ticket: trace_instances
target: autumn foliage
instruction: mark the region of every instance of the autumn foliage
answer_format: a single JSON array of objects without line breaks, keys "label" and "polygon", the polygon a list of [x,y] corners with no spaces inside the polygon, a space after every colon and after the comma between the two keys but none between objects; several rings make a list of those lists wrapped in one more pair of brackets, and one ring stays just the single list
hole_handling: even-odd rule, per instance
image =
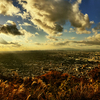
[{"label": "autumn foliage", "polygon": [[63,73],[58,71],[50,71],[47,73],[43,75],[36,77],[26,77],[22,78],[18,76],[18,74],[14,73],[16,74],[12,77],[7,77],[0,75],[0,100],[100,100],[100,67],[96,67],[87,74],[87,75],[91,77],[87,79],[85,76],[80,78],[73,76],[68,75],[67,73]]}]

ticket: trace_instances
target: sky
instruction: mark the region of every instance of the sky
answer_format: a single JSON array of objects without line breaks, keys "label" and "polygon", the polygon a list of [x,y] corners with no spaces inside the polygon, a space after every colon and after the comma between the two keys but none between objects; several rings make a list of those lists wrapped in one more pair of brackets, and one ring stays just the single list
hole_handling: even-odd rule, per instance
[{"label": "sky", "polygon": [[54,50],[71,48],[74,49],[80,49],[84,50],[89,49],[100,49],[100,0],[0,0],[0,51],[13,51],[34,50]]}]

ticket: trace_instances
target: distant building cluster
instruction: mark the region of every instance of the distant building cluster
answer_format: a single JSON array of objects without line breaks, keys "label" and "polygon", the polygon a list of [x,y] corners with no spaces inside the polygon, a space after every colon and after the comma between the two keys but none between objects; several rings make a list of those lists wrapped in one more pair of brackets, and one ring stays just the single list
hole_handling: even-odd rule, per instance
[{"label": "distant building cluster", "polygon": [[2,74],[7,74],[7,68],[12,70],[9,72],[15,71],[21,76],[34,76],[41,75],[51,70],[62,71],[60,72],[71,74],[69,75],[74,75],[80,77],[83,75],[87,74],[87,72],[96,67],[100,64],[100,52],[96,52],[78,51],[33,51],[29,52],[22,52],[18,53],[17,51],[17,55],[16,57],[16,53],[12,53],[3,55],[1,55],[2,59],[0,61],[0,66],[3,66],[2,69],[3,73],[4,71],[6,72]]}]

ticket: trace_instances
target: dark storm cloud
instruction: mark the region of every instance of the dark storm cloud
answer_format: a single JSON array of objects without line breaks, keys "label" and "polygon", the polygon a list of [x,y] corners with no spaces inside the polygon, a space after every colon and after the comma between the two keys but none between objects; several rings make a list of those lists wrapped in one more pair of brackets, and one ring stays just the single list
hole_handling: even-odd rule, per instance
[{"label": "dark storm cloud", "polygon": [[20,33],[16,26],[17,25],[12,24],[14,25],[8,25],[6,24],[0,27],[0,33],[8,34],[17,35],[22,35],[24,34]]}]

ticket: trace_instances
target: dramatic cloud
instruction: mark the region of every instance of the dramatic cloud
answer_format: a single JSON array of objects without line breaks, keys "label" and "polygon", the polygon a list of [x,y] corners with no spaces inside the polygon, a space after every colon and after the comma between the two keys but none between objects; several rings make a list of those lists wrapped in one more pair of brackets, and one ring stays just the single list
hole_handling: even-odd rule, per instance
[{"label": "dramatic cloud", "polygon": [[92,45],[90,46],[95,45],[100,45],[100,34],[95,34],[95,35],[87,37],[86,40],[78,41],[71,41],[71,42],[79,44],[88,45]]},{"label": "dramatic cloud", "polygon": [[72,26],[74,26],[76,28],[77,34],[81,34],[83,33],[90,34],[90,31],[85,30],[88,28],[90,28],[91,24],[89,20],[89,18],[87,14],[85,14],[85,15],[80,12],[79,7],[79,3],[80,5],[82,1],[81,0],[77,0],[74,4],[72,4],[68,1],[64,0],[18,0],[19,2],[27,12],[28,13],[30,14],[31,18],[30,20],[36,25],[40,28],[44,30],[46,33],[51,34],[56,34],[63,31],[63,25],[69,20]]},{"label": "dramatic cloud", "polygon": [[12,21],[9,20],[6,22],[12,24],[10,25],[4,24],[4,25],[0,27],[0,33],[8,34],[17,35],[24,35],[20,32],[19,31],[16,26],[16,24]]},{"label": "dramatic cloud", "polygon": [[11,16],[16,15],[19,11],[20,13],[20,9],[14,6],[12,2],[12,0],[0,0],[0,14]]},{"label": "dramatic cloud", "polygon": [[[79,10],[79,4],[81,4],[82,0],[77,0],[77,1],[73,6],[73,10],[74,14],[73,17],[70,18],[71,25],[74,26],[77,34],[90,34],[91,32],[92,31],[87,31],[87,28],[91,28],[90,27],[92,23],[93,25],[94,21],[90,21],[88,15],[88,14],[83,15]],[[74,18],[74,19],[73,20],[73,18]]]}]

